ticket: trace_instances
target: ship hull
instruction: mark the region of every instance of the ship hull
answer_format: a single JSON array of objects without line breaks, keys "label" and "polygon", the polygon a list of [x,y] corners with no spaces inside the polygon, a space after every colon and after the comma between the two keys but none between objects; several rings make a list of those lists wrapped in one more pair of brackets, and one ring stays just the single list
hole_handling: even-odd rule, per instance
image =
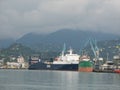
[{"label": "ship hull", "polygon": [[93,70],[93,66],[92,62],[88,61],[80,61],[78,71],[83,72],[92,72]]},{"label": "ship hull", "polygon": [[79,70],[81,72],[92,72],[93,70],[93,68],[91,67],[80,67]]},{"label": "ship hull", "polygon": [[73,71],[77,71],[78,69],[78,64],[47,64],[39,62],[40,63],[37,63],[30,65],[28,69],[31,70],[60,70]]},{"label": "ship hull", "polygon": [[120,73],[120,69],[115,69],[114,72],[116,73]]}]

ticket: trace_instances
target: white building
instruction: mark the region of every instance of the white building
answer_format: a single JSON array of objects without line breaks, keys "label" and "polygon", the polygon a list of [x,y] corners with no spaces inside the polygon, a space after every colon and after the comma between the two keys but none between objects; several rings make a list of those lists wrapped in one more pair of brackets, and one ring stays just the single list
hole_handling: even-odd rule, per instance
[{"label": "white building", "polygon": [[25,61],[23,56],[18,56],[17,61],[19,63],[24,63]]}]

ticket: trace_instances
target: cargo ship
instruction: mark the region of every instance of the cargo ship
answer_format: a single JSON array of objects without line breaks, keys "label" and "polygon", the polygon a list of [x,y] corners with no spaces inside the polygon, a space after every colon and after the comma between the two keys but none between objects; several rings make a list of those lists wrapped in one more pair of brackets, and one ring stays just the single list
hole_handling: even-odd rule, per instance
[{"label": "cargo ship", "polygon": [[78,71],[83,72],[92,72],[93,70],[93,65],[92,61],[91,61],[89,56],[87,55],[83,55],[80,57],[80,61],[78,67]]},{"label": "cargo ship", "polygon": [[73,49],[72,51],[71,47],[65,55],[64,49],[61,54],[61,55],[54,59],[55,60],[47,61],[43,61],[39,59],[34,61],[36,62],[34,63],[32,62],[34,62],[30,57],[29,64],[29,68],[27,69],[32,70],[64,70],[73,71],[77,71],[78,69],[78,67],[80,55],[73,53]]}]

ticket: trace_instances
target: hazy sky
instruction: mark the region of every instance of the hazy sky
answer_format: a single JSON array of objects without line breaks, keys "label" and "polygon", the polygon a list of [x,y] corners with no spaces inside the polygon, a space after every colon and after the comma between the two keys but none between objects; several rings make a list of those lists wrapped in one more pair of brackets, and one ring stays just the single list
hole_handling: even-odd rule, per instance
[{"label": "hazy sky", "polygon": [[27,33],[32,32],[43,33],[47,33],[51,32],[64,28],[68,28],[86,30],[101,31],[118,34],[120,35],[120,0],[0,0],[0,39],[5,38],[18,38]]}]

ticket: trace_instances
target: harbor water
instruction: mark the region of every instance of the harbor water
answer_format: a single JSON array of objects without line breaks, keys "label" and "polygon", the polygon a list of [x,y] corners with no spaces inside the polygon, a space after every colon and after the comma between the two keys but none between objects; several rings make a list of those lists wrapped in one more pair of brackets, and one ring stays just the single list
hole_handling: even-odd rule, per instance
[{"label": "harbor water", "polygon": [[120,90],[120,74],[112,73],[100,73],[90,72],[88,73],[84,72],[68,71],[53,71],[35,70],[0,70],[0,90]]}]

